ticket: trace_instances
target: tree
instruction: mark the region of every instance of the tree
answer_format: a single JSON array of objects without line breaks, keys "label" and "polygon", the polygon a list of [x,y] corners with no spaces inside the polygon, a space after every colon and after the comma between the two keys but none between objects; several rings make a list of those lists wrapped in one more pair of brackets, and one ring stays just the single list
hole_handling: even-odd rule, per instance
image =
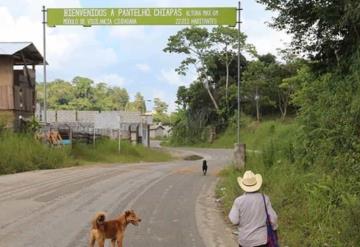
[{"label": "tree", "polygon": [[168,104],[165,104],[167,103],[163,101],[162,102],[160,98],[154,98],[154,107],[155,113],[153,114],[153,118],[154,122],[159,123],[168,124],[166,125],[170,124],[170,118],[168,114],[167,115],[168,108]]},{"label": "tree", "polygon": [[267,82],[266,79],[266,66],[263,62],[259,61],[253,61],[249,63],[249,64],[246,71],[244,73],[244,83],[243,83],[247,97],[251,102],[255,102],[256,114],[257,121],[260,121],[260,112],[261,102],[265,100],[266,95],[265,94],[261,94],[261,91],[264,90],[264,86],[265,88]]},{"label": "tree", "polygon": [[267,66],[273,64],[277,63],[276,62],[276,56],[270,53],[268,53],[264,55],[257,55],[258,60],[262,62]]},{"label": "tree", "polygon": [[[228,93],[230,70],[229,68],[236,55],[235,56],[234,51],[238,46],[239,34],[237,30],[228,27],[218,26],[213,29],[210,35],[211,42],[212,42],[220,46],[221,51],[218,52],[218,56],[225,65],[226,71],[226,79],[225,96],[226,104],[228,104]],[[244,45],[245,41],[245,36],[242,34],[240,37],[241,45]],[[217,51],[212,51],[215,52]]]},{"label": "tree", "polygon": [[127,90],[119,87],[114,87],[110,89],[110,97],[112,100],[112,101],[114,108],[113,110],[125,110],[125,106],[128,104],[129,100],[129,96]]},{"label": "tree", "polygon": [[281,114],[281,118],[284,120],[287,114],[289,105],[291,104],[291,99],[296,90],[301,87],[302,82],[303,84],[305,74],[309,73],[309,67],[306,61],[293,56],[286,55],[282,59],[286,61],[286,63],[277,65],[278,69],[274,69],[274,77],[276,81],[278,98],[278,106]]},{"label": "tree", "polygon": [[70,102],[69,105],[69,109],[78,110],[95,110],[94,107],[94,105],[86,98],[76,98]]},{"label": "tree", "polygon": [[206,57],[210,52],[211,42],[209,33],[206,28],[194,27],[189,28],[185,28],[181,30],[176,34],[169,37],[167,45],[163,52],[182,54],[187,57],[182,61],[180,65],[176,70],[179,74],[185,75],[190,65],[194,65],[199,75],[199,80],[204,84],[208,94],[216,110],[219,111],[219,107],[213,95],[212,87],[206,73],[207,68],[205,62]]},{"label": "tree", "polygon": [[72,82],[75,86],[75,97],[80,98],[86,98],[90,99],[93,95],[93,91],[92,86],[94,83],[91,79],[83,77],[77,76],[72,81]]},{"label": "tree", "polygon": [[238,29],[227,27],[222,26],[214,27],[210,35],[210,39],[212,43],[212,52],[218,54],[217,56],[220,60],[220,61],[224,63],[226,71],[226,75],[225,96],[226,104],[228,104],[228,94],[230,71],[230,66],[231,64],[237,56],[237,52],[240,40],[240,45],[243,51],[255,56],[256,52],[254,46],[246,43],[246,37],[243,33],[239,33]]},{"label": "tree", "polygon": [[74,100],[70,102],[70,106],[72,109],[79,110],[91,110],[95,109],[93,102],[94,101],[93,96],[94,98],[94,91],[92,87],[93,83],[94,83],[91,79],[83,77],[77,76],[72,81],[73,86],[74,84],[74,94],[75,98]]},{"label": "tree", "polygon": [[312,60],[319,61],[323,67],[328,68],[340,65],[340,62],[345,60],[351,56],[358,48],[360,41],[360,8],[358,0],[333,0],[331,1],[319,0],[297,1],[291,0],[257,0],[257,2],[264,4],[270,10],[276,11],[279,14],[274,19],[272,26],[278,29],[285,30],[293,35],[292,46],[299,52],[305,52]]},{"label": "tree", "polygon": [[[179,138],[183,133],[190,136],[185,136],[181,139],[186,139],[192,142],[196,140],[208,139],[201,135],[207,135],[206,129],[208,126],[212,126],[216,127],[221,121],[219,121],[219,115],[214,108],[208,94],[204,84],[200,81],[196,81],[191,83],[188,89],[184,87],[179,87],[177,97],[178,95],[177,103],[181,105],[186,105],[186,108],[178,109],[178,112],[183,112],[177,116],[181,116],[185,119],[179,119],[175,121],[172,121],[174,126],[173,133],[175,134],[175,138]],[[185,126],[187,131],[182,130]]]},{"label": "tree", "polygon": [[184,111],[187,108],[188,104],[188,98],[187,93],[188,95],[187,88],[184,86],[180,86],[177,91],[177,100],[175,102],[177,105],[181,106]]},{"label": "tree", "polygon": [[59,110],[60,109],[68,109],[69,107],[70,102],[74,99],[74,91],[72,85],[68,82],[58,79],[48,85],[48,95],[47,100],[48,108],[53,109]]},{"label": "tree", "polygon": [[256,112],[257,120],[260,121],[260,109],[264,108],[266,113],[277,111],[279,110],[283,120],[287,116],[288,109],[291,104],[291,98],[297,87],[298,87],[301,82],[293,78],[297,73],[299,68],[306,64],[304,60],[298,58],[284,49],[282,52],[283,59],[285,63],[278,62],[275,56],[269,53],[265,55],[258,55],[256,56],[258,60],[252,61],[248,64],[244,73],[243,93],[245,94],[244,99],[245,106],[247,106],[246,102],[254,103]]},{"label": "tree", "polygon": [[107,87],[106,83],[100,83],[96,84],[92,91],[93,91],[93,100],[94,108],[99,111],[110,110],[114,109],[115,107],[112,100],[110,96],[110,92],[108,87]]},{"label": "tree", "polygon": [[[207,29],[198,27],[186,28],[178,32],[176,35],[170,36],[167,46],[164,50],[165,52],[183,54],[187,57],[182,61],[180,65],[176,70],[179,74],[185,74],[190,65],[194,65],[198,73],[198,78],[196,79],[204,84],[210,98],[214,107],[218,113],[228,112],[229,102],[229,86],[231,78],[230,71],[230,67],[236,60],[239,40],[241,46],[244,51],[252,55],[256,54],[255,48],[251,45],[246,43],[246,37],[242,32],[239,36],[239,31],[233,28],[219,26],[215,28],[210,32]],[[220,86],[218,84],[222,79],[221,77],[216,79],[211,76],[219,67],[224,68],[225,88],[225,101],[224,105],[226,109],[221,109],[220,103],[221,104],[219,93]],[[219,66],[219,62],[224,65],[225,66]],[[236,77],[236,71],[232,78]]]},{"label": "tree", "polygon": [[281,80],[281,82],[278,86],[278,97],[279,99],[278,104],[281,115],[282,120],[284,120],[287,114],[287,110],[290,103],[290,100],[292,95],[295,91],[296,86],[300,85],[302,81],[303,75],[305,73],[307,73],[307,68],[303,67],[297,71],[297,74]]},{"label": "tree", "polygon": [[[110,110],[123,110],[130,99],[126,90],[118,87],[108,87],[106,83],[99,83],[94,85],[93,81],[91,79],[80,77],[75,77],[72,82],[72,83],[59,79],[49,82],[47,86],[48,90],[47,104],[49,109],[60,110],[60,109],[69,110],[97,110],[101,111]],[[38,84],[36,89],[37,91],[37,102],[42,105],[44,97],[43,98],[44,84]]]},{"label": "tree", "polygon": [[154,98],[154,109],[156,113],[156,114],[163,115],[161,114],[166,114],[168,109],[168,104],[167,106],[166,102],[160,100],[162,99],[158,98]]},{"label": "tree", "polygon": [[143,96],[138,92],[137,94],[136,92],[135,98],[133,102],[129,102],[126,106],[126,110],[129,111],[136,111],[141,113],[145,113],[146,111],[146,106],[145,101]]}]

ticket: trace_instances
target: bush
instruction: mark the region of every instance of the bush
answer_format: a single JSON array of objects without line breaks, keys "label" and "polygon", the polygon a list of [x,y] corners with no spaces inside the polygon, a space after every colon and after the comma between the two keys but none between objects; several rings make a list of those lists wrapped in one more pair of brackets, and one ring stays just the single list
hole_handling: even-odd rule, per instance
[{"label": "bush", "polygon": [[315,166],[322,165],[327,167],[331,170],[342,167],[343,172],[352,175],[359,174],[360,149],[360,85],[359,81],[360,61],[360,50],[355,53],[353,58],[348,61],[343,62],[352,66],[345,72],[339,67],[331,73],[316,75],[309,72],[307,76],[305,76],[302,88],[295,95],[295,103],[300,106],[298,121],[303,130],[301,138],[299,142],[303,143],[302,149],[299,150],[302,161],[306,166]]}]

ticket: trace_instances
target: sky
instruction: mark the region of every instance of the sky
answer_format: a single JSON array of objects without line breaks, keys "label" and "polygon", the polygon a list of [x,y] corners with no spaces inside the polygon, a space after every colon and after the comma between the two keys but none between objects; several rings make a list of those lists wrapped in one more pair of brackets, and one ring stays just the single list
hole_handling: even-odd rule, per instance
[{"label": "sky", "polygon": [[[70,81],[76,76],[90,77],[95,83],[104,82],[112,86],[119,86],[127,89],[132,100],[136,92],[140,92],[147,101],[147,109],[152,110],[154,97],[159,97],[169,105],[169,111],[173,111],[177,108],[175,103],[177,88],[182,85],[188,86],[196,77],[195,70],[190,70],[186,76],[179,76],[174,70],[180,64],[182,57],[178,55],[163,52],[169,36],[184,28],[184,26],[98,26],[88,28],[72,26],[59,26],[55,28],[46,28],[47,50],[47,60],[49,64],[47,71],[47,81],[62,79]],[[87,7],[92,8],[153,7],[237,7],[239,1],[226,0],[110,0],[0,0],[0,41],[28,41],[33,42],[42,55],[43,53],[42,8],[43,4],[48,8],[68,8]],[[241,29],[248,37],[247,41],[255,46],[260,55],[270,52],[276,54],[277,48],[284,48],[291,39],[288,35],[270,28],[266,23],[270,21],[274,13],[268,11],[254,0],[242,0],[242,22]],[[43,79],[42,66],[37,66],[37,81],[41,82]]]}]

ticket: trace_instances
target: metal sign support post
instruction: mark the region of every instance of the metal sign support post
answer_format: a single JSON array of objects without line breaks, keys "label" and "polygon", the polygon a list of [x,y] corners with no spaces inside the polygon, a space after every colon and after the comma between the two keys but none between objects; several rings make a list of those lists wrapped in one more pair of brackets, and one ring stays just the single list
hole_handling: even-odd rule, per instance
[{"label": "metal sign support post", "polygon": [[238,10],[238,22],[237,20],[238,28],[238,56],[237,87],[237,143],[235,143],[234,148],[234,163],[235,167],[239,169],[243,169],[245,166],[246,152],[246,148],[245,144],[241,144],[240,141],[240,100],[241,102],[240,96],[241,74],[241,9],[241,3],[239,0],[237,12]]},{"label": "metal sign support post", "polygon": [[43,15],[43,55],[43,71],[44,89],[44,108],[43,106],[44,114],[44,118],[45,126],[47,123],[47,87],[46,68],[46,26],[47,22],[46,19],[46,13],[47,11],[44,5],[42,9]]},{"label": "metal sign support post", "polygon": [[237,84],[237,143],[240,144],[240,95],[241,69],[241,9],[241,3],[239,0],[238,5],[238,34],[239,32],[238,41],[238,59]]}]

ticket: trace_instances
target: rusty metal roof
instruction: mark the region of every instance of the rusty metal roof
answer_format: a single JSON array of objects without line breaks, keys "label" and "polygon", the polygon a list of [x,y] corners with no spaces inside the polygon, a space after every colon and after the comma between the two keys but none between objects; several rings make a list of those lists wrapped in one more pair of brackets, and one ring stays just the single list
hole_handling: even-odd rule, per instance
[{"label": "rusty metal roof", "polygon": [[24,65],[21,54],[22,55],[23,55],[27,64],[32,65],[38,65],[43,63],[43,58],[39,51],[37,49],[32,42],[0,42],[0,56],[10,56],[14,57],[14,64],[17,65]]}]

